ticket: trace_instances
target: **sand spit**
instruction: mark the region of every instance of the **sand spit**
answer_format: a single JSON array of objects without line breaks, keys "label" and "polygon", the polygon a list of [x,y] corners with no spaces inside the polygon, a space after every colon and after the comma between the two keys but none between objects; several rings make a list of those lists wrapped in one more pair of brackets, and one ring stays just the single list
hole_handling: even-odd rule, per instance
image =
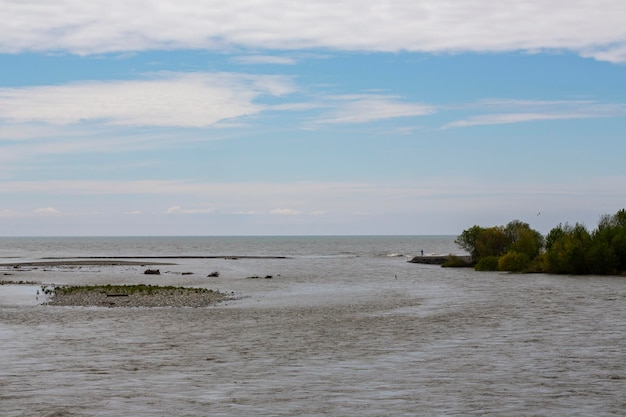
[{"label": "sand spit", "polygon": [[[72,259],[227,259],[231,260],[242,259],[290,259],[286,256],[262,255],[165,255],[143,256],[128,256],[88,256],[72,257]],[[49,258],[42,258],[44,259],[62,259],[51,257]],[[61,258],[66,259],[68,258]]]},{"label": "sand spit", "polygon": [[94,259],[90,260],[61,260],[49,261],[23,262],[14,263],[0,264],[0,267],[18,269],[22,267],[66,267],[75,266],[120,266],[153,265],[176,265],[173,263],[137,261],[128,261],[108,259]]},{"label": "sand spit", "polygon": [[142,285],[115,285],[55,287],[52,291],[52,299],[46,304],[53,306],[78,306],[89,307],[93,306],[106,307],[207,307],[223,301],[233,299],[233,295],[219,292],[204,288],[198,288]]}]

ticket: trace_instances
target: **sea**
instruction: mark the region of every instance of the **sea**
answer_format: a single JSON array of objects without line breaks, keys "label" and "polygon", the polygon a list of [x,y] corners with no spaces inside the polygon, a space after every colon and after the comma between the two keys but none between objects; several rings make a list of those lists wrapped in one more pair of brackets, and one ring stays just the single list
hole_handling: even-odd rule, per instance
[{"label": "sea", "polygon": [[[0,415],[4,417],[165,416],[625,416],[626,404],[626,276],[565,276],[474,271],[470,268],[449,268],[407,262],[415,255],[465,254],[454,243],[454,236],[277,236],[271,237],[39,237],[0,238],[0,343]],[[232,295],[229,301],[203,308],[154,308],[63,307],[47,305],[48,297],[42,289],[57,285],[140,284],[205,287]],[[138,265],[62,265],[64,260],[102,259],[145,261]],[[143,274],[155,262],[162,262],[159,275]],[[58,265],[30,265],[26,263],[60,261]]]}]

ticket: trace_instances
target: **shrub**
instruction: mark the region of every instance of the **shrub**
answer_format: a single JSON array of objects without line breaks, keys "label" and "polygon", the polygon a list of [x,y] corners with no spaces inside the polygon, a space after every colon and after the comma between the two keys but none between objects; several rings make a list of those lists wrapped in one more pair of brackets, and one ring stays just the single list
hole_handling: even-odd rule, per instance
[{"label": "shrub", "polygon": [[523,272],[528,270],[531,263],[531,259],[526,253],[522,253],[511,251],[499,258],[498,263],[498,269],[502,271],[517,272]]},{"label": "shrub", "polygon": [[442,267],[467,267],[471,266],[471,262],[470,264],[465,258],[453,255],[449,255],[448,260],[442,264]]},{"label": "shrub", "polygon": [[495,256],[488,256],[480,259],[476,265],[474,267],[476,271],[497,271],[498,269],[498,263],[499,257]]}]

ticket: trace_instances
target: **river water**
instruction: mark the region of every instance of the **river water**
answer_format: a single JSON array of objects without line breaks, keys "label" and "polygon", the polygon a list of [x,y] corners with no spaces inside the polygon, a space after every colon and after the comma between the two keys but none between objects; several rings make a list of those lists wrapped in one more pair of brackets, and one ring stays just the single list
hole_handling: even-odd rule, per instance
[{"label": "river water", "polygon": [[[39,285],[0,285],[0,415],[8,416],[440,416],[623,416],[626,409],[626,277],[584,277],[490,273],[407,263],[408,257],[421,253],[459,253],[451,237],[407,237],[171,238],[0,238],[0,263],[92,256],[221,256],[239,259],[164,259],[176,265],[160,265],[161,276],[145,276],[142,266],[24,267],[18,269],[0,266],[0,279],[50,284],[143,283],[200,286],[233,293],[237,299],[207,308],[123,308],[46,306]],[[219,277],[206,277],[212,271],[220,271]]]}]

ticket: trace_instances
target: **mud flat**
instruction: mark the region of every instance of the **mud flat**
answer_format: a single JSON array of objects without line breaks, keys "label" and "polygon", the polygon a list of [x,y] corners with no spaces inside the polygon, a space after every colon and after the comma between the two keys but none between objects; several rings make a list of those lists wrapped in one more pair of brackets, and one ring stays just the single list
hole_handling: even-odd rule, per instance
[{"label": "mud flat", "polygon": [[235,298],[231,295],[204,288],[200,288],[142,285],[110,285],[55,287],[51,292],[52,299],[46,304],[53,306],[80,306],[89,307],[93,306],[106,307],[204,307],[214,305],[220,302]]}]

